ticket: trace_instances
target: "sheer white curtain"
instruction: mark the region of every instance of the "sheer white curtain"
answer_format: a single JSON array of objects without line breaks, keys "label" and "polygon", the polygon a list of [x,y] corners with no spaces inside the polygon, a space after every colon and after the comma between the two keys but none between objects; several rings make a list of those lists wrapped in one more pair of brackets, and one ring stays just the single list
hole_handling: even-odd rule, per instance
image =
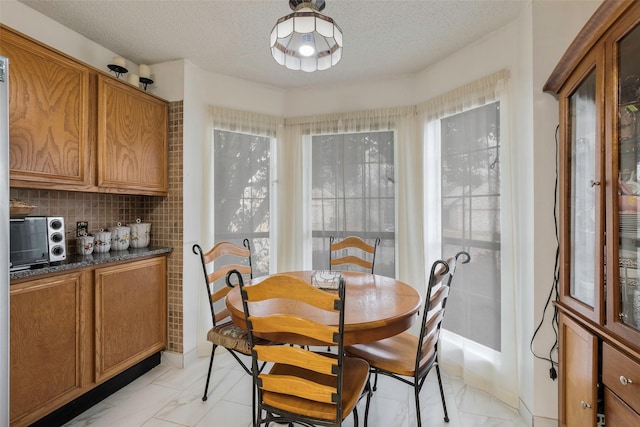
[{"label": "sheer white curtain", "polygon": [[[207,142],[203,150],[203,174],[202,185],[200,189],[202,201],[202,235],[198,241],[205,251],[212,247],[215,243],[215,232],[216,198],[214,191],[216,179],[225,179],[225,176],[216,176],[214,168],[214,129],[264,136],[275,138],[279,141],[282,137],[284,118],[210,106],[207,127]],[[198,285],[199,291],[198,331],[197,335],[198,347],[210,347],[206,339],[206,335],[211,326],[211,320],[208,303],[208,296],[205,292],[203,286]],[[272,219],[277,217],[276,206],[271,205],[270,214]],[[277,153],[271,153],[272,162],[276,161]],[[271,234],[275,234],[275,225],[272,221]],[[271,251],[273,248],[275,238],[271,238]],[[274,265],[272,256],[270,266]]]},{"label": "sheer white curtain", "polygon": [[304,193],[309,177],[305,175],[305,162],[310,162],[310,135],[394,130],[396,135],[395,147],[396,153],[395,177],[396,187],[396,261],[398,278],[415,285],[421,292],[425,284],[423,244],[415,239],[423,234],[422,229],[422,145],[417,135],[415,107],[401,107],[396,108],[293,118],[286,118],[285,123],[285,135],[279,147],[280,167],[278,182],[279,187],[280,211],[286,210],[287,214],[279,218],[278,270],[283,271],[310,267],[311,237],[308,195]]},{"label": "sheer white curtain", "polygon": [[[207,135],[209,139],[204,150],[203,185],[201,191],[203,203],[203,235],[200,243],[210,248],[214,243],[214,222],[216,207],[216,198],[214,192],[214,187],[216,176],[214,168],[214,129],[264,136],[280,140],[282,137],[284,118],[211,106],[209,111]],[[277,159],[277,153],[271,153],[272,159]],[[224,179],[224,176],[218,176],[217,179]],[[274,217],[273,206],[272,207],[272,218]]]},{"label": "sheer white curtain", "polygon": [[[511,187],[512,162],[510,152],[508,90],[509,72],[503,70],[421,104],[417,106],[419,120],[422,124],[424,145],[425,190],[424,224],[425,260],[434,260],[451,254],[442,254],[441,181],[441,119],[445,117],[475,108],[496,101],[500,101],[500,236],[500,350],[496,351],[446,330],[446,317],[444,325],[445,330],[442,337],[440,361],[447,372],[464,379],[466,383],[489,392],[508,404],[517,407],[519,391],[517,363],[518,341],[517,332],[515,272],[514,260],[515,238],[513,224],[514,200]],[[460,265],[461,270],[468,266]]]}]

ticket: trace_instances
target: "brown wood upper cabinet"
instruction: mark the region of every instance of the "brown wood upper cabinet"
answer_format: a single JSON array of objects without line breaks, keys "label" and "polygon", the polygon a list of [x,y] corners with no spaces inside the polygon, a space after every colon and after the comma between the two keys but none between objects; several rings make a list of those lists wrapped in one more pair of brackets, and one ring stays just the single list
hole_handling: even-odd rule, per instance
[{"label": "brown wood upper cabinet", "polygon": [[168,110],[167,103],[141,92],[134,88],[110,77],[100,75],[98,81],[98,187],[109,188],[136,193],[167,194],[167,146]]},{"label": "brown wood upper cabinet", "polygon": [[17,181],[28,187],[43,182],[50,184],[68,184],[74,186],[87,186],[91,184],[89,161],[90,157],[89,126],[89,93],[90,71],[87,67],[31,41],[5,28],[0,28],[0,53],[10,59],[10,170],[12,185]]},{"label": "brown wood upper cabinet", "polygon": [[104,72],[93,68],[41,43],[0,24],[0,54],[10,59],[9,85],[10,91],[10,186],[15,187],[78,191],[149,195],[166,195],[168,187],[168,103]]}]

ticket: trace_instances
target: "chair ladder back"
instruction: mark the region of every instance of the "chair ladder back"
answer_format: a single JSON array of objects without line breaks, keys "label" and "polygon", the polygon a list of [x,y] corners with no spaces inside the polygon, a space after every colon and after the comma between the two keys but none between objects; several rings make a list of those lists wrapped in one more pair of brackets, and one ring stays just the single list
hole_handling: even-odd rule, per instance
[{"label": "chair ladder back", "polygon": [[299,278],[285,274],[274,274],[252,286],[243,287],[243,291],[247,293],[247,297],[252,301],[261,301],[274,298],[293,299],[305,303],[322,310],[329,311],[336,310],[335,303],[340,300],[337,295],[315,288],[305,281]]},{"label": "chair ladder back", "polygon": [[243,241],[244,248],[238,246],[232,242],[224,241],[217,244],[209,251],[205,255],[205,261],[208,263],[212,262],[221,257],[227,255],[234,255],[241,258],[249,258],[251,255],[249,241],[246,237]]},{"label": "chair ladder back", "polygon": [[331,264],[332,267],[340,265],[351,264],[357,265],[365,269],[370,269],[373,267],[373,263],[364,259],[358,257],[354,255],[350,255],[346,256],[337,258],[333,258]]},{"label": "chair ladder back", "polygon": [[[239,364],[247,374],[251,375],[252,371],[247,364],[238,355],[243,354],[248,354],[250,346],[246,333],[232,322],[230,313],[223,301],[231,289],[225,279],[226,273],[230,270],[242,272],[252,278],[253,276],[252,270],[251,251],[249,240],[245,238],[241,247],[231,242],[225,241],[219,242],[205,253],[200,245],[194,244],[192,248],[193,253],[199,256],[201,263],[203,275],[203,281],[209,300],[209,305],[212,322],[212,326],[207,333],[207,340],[212,344],[208,368],[202,401],[206,401],[208,397],[208,392],[217,347],[226,349]],[[221,258],[225,259],[219,263],[215,263]],[[247,265],[241,265],[244,259]]]},{"label": "chair ladder back", "polygon": [[436,287],[435,291],[432,290],[432,293],[430,297],[429,306],[430,310],[445,303],[448,297],[450,289],[449,285],[441,282],[440,286]]},{"label": "chair ladder back", "polygon": [[[434,358],[435,354],[435,348],[437,344],[439,338],[439,334],[437,330],[433,330],[426,334],[423,338],[420,344],[420,351],[419,355],[417,359],[416,370],[420,366],[424,366],[430,362]],[[419,370],[415,371],[419,373]]]},{"label": "chair ladder back", "polygon": [[210,295],[210,301],[211,303],[215,303],[223,299],[224,299],[231,289],[231,288],[227,287],[223,287],[213,291]]},{"label": "chair ladder back", "polygon": [[332,346],[337,344],[336,335],[338,332],[337,327],[320,324],[310,319],[289,315],[274,315],[267,317],[257,317],[252,316],[248,318],[252,325],[254,332],[261,333],[291,333],[319,341],[319,344],[325,343]]},{"label": "chair ladder back", "polygon": [[436,356],[436,349],[439,338],[447,302],[459,257],[463,257],[462,262],[464,265],[470,261],[470,255],[464,251],[460,251],[456,255],[445,260],[437,260],[432,265],[427,292],[422,322],[415,368],[418,373],[419,367],[425,360]]},{"label": "chair ladder back", "polygon": [[227,264],[220,267],[208,275],[208,281],[211,285],[218,280],[225,277],[228,272],[233,270],[237,270],[243,275],[248,277],[252,277],[252,271],[251,266],[247,265],[233,264]]},{"label": "chair ladder back", "polygon": [[433,300],[439,301],[443,291],[439,290],[448,287],[444,281],[449,271],[449,266],[447,262],[443,260],[436,260],[432,265],[429,277],[422,318],[417,350],[415,360],[415,373],[420,372],[420,366],[424,359],[433,353],[435,355],[432,351],[438,338],[439,332],[438,328],[444,313],[441,306],[432,306]]},{"label": "chair ladder back", "polygon": [[[330,236],[330,270],[335,266],[349,264],[356,265],[362,268],[369,270],[373,273],[374,271],[377,248],[380,244],[380,239],[378,236],[372,246],[361,238],[356,236],[349,236],[339,241],[335,240],[334,236]],[[350,254],[334,257],[335,252],[354,248],[372,255],[371,260],[367,260],[366,258]]]},{"label": "chair ladder back", "polygon": [[[258,363],[268,362],[274,367],[268,372],[260,373],[254,369],[254,383],[258,392],[258,417],[264,411],[270,413],[277,411],[295,421],[297,416],[310,416],[315,413],[318,404],[329,404],[336,409],[330,412],[327,419],[342,420],[342,403],[340,398],[342,390],[342,370],[344,358],[344,278],[340,279],[338,293],[334,294],[315,288],[309,283],[301,279],[284,274],[271,275],[250,286],[245,286],[241,274],[233,271],[226,276],[229,282],[234,275],[240,287],[242,299],[252,350],[252,360],[255,368]],[[254,317],[251,313],[251,304],[272,299],[287,300],[285,304],[305,303],[318,310],[323,310],[338,317],[338,325],[325,325],[300,315],[277,314]],[[254,333],[267,332],[277,332],[310,338],[338,346],[339,350],[337,354],[322,354],[311,351],[308,347],[254,345],[255,341]],[[301,398],[310,402],[290,407],[282,401],[299,402]]]},{"label": "chair ladder back", "polygon": [[[216,283],[224,277],[230,270],[236,270],[252,278],[251,253],[249,241],[246,237],[243,241],[243,247],[240,247],[231,242],[226,241],[220,242],[215,245],[209,251],[204,252],[200,245],[194,244],[192,248],[194,254],[199,255],[201,263],[204,279],[204,284],[210,300],[209,303],[212,320],[214,326],[222,320],[229,317],[229,313],[225,306],[216,311],[215,304],[224,299],[231,288],[224,285],[216,286]],[[233,256],[247,259],[247,264],[228,263],[215,270],[215,261],[225,256]]]},{"label": "chair ladder back", "polygon": [[258,359],[273,363],[282,363],[292,365],[298,365],[305,366],[306,369],[312,370],[321,374],[330,375],[334,375],[335,367],[337,363],[337,359],[332,357],[327,357],[321,354],[309,351],[303,347],[291,346],[271,346],[257,345],[253,348],[255,349]]},{"label": "chair ladder back", "polygon": [[[262,392],[270,392],[289,395],[293,394],[298,397],[317,402],[329,404],[336,404],[337,388],[332,386],[324,385],[318,382],[292,376],[285,375],[259,374],[260,386]],[[295,390],[295,394],[291,393]]]}]

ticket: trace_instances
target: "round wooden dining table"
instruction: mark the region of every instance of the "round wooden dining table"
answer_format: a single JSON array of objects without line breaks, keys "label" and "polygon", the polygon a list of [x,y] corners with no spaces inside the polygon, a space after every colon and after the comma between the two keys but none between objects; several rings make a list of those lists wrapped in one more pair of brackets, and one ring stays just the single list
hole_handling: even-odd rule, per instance
[{"label": "round wooden dining table", "polygon": [[[421,296],[413,287],[399,280],[369,273],[349,272],[341,272],[345,280],[345,310],[344,345],[350,345],[375,341],[396,335],[410,328],[418,317],[417,314],[421,307]],[[280,313],[294,314],[299,313],[321,323],[333,325],[338,324],[338,318],[316,310],[305,304],[282,300],[267,300],[269,301],[251,303],[249,309],[252,316],[262,316]],[[246,330],[245,319],[239,287],[237,286],[227,294],[226,305],[231,314],[232,322]],[[310,283],[312,271],[298,271],[282,273],[300,278]],[[281,337],[275,334],[261,334],[260,337],[278,342],[289,342],[286,337]],[[247,285],[256,284],[270,276],[266,276],[252,279]],[[312,345],[315,343],[295,342],[302,345]],[[338,292],[329,290],[326,292]]]}]

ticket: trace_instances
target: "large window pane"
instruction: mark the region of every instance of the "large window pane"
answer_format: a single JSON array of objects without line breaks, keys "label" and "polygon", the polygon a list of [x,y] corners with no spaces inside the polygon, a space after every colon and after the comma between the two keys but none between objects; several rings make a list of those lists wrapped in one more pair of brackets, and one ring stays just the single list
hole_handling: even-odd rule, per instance
[{"label": "large window pane", "polygon": [[395,272],[394,131],[312,136],[312,199],[311,204],[313,248],[313,269],[329,269],[329,239],[331,235],[341,238],[351,235],[357,235],[372,243],[380,236],[381,244],[377,251],[375,266],[375,273],[395,277]]},{"label": "large window pane", "polygon": [[215,211],[215,242],[226,240],[232,241],[241,246],[244,239],[248,238],[251,245],[254,277],[269,274],[269,232],[270,210],[270,138],[228,131],[214,130],[214,162],[215,172],[214,195],[216,204]]},{"label": "large window pane", "polygon": [[444,257],[450,256],[463,249],[470,253],[472,262],[459,270],[449,299],[446,329],[498,351],[501,345],[501,323],[500,227],[500,170],[499,103],[497,102],[442,119],[441,124],[442,181],[442,252]]}]

